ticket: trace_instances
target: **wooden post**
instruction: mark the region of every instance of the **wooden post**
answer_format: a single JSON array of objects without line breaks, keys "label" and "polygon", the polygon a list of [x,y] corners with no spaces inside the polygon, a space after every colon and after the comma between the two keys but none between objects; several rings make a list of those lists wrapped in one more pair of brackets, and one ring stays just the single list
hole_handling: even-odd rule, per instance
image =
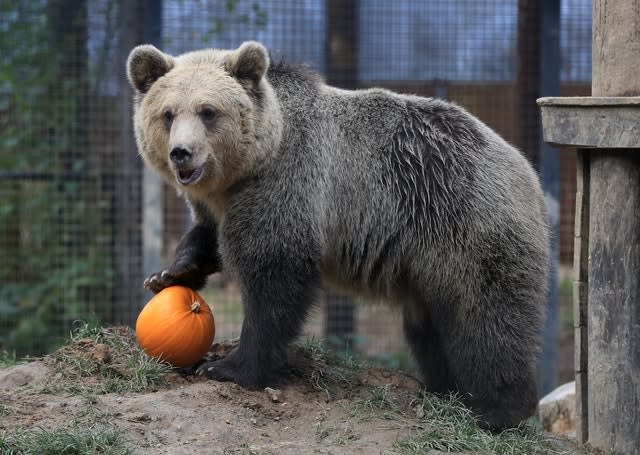
[{"label": "wooden post", "polygon": [[588,440],[596,447],[611,449],[623,454],[639,453],[640,447],[640,155],[626,150],[591,150],[590,163],[589,251],[588,352]]},{"label": "wooden post", "polygon": [[640,365],[639,349],[640,321],[638,282],[640,221],[638,208],[640,203],[640,115],[640,97],[558,97],[540,99],[544,139],[549,143],[579,146],[578,158],[576,207],[574,309],[576,349],[577,435],[580,442],[589,442],[602,449],[621,447],[615,438],[624,438],[629,447],[640,446],[636,424],[638,420],[638,380]]},{"label": "wooden post", "polygon": [[541,40],[541,6],[539,1],[518,0],[517,50],[518,59],[516,83],[518,116],[519,148],[527,157],[534,167],[539,168],[539,117],[535,101],[540,95],[540,81],[541,71],[540,62]]},{"label": "wooden post", "polygon": [[[113,173],[116,184],[113,195],[113,214],[115,225],[113,247],[116,260],[116,282],[112,312],[112,323],[134,326],[138,314],[147,297],[142,286],[143,277],[142,268],[141,200],[142,163],[137,154],[132,122],[132,90],[124,76],[119,81],[118,102],[120,125],[118,144],[114,151],[115,156]],[[144,7],[141,0],[122,2],[118,11],[118,23],[122,24],[118,45],[119,62],[123,66],[130,49],[143,41],[143,33]]]},{"label": "wooden post", "polygon": [[327,29],[326,54],[326,62],[327,68],[326,73],[327,83],[347,89],[357,88],[358,80],[358,46],[359,0],[328,0],[326,7]]},{"label": "wooden post", "polygon": [[[143,272],[145,277],[159,271],[163,268],[164,226],[164,184],[162,179],[156,172],[145,166],[143,170],[143,182],[142,189],[143,195],[142,214]],[[161,48],[162,30],[162,1],[152,0],[144,0],[144,42]]]},{"label": "wooden post", "polygon": [[[536,105],[529,101],[528,105],[536,122],[526,125],[520,125],[521,130],[524,127],[531,128],[535,124],[535,138],[538,149],[539,169],[546,200],[549,220],[552,232],[550,254],[550,271],[548,280],[545,323],[542,334],[542,346],[539,370],[539,391],[541,396],[550,392],[556,387],[557,375],[556,363],[558,339],[558,281],[559,241],[559,161],[558,150],[546,144],[542,140],[540,120]],[[539,55],[539,93],[545,96],[559,96],[560,74],[560,0],[541,0],[539,7]]]},{"label": "wooden post", "polygon": [[544,98],[537,101],[542,108],[543,133],[546,142],[579,146],[578,185],[576,222],[575,283],[576,371],[578,439],[602,450],[622,454],[640,454],[640,80],[637,76],[637,69],[640,65],[640,0],[615,1],[611,0],[593,0],[592,97],[580,98]]},{"label": "wooden post", "polygon": [[[589,336],[588,355],[588,437],[593,446],[626,454],[640,454],[640,155],[638,151],[621,149],[612,150],[601,149],[591,152],[589,186],[589,281],[588,324]],[[615,1],[611,0],[593,0],[592,96],[640,96],[640,78],[637,71],[640,66],[640,0]]]}]

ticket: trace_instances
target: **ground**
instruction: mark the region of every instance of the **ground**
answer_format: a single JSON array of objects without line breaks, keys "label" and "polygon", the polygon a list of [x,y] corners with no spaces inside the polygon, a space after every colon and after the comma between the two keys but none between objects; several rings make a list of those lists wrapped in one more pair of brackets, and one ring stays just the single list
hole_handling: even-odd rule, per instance
[{"label": "ground", "polygon": [[[496,435],[479,429],[472,417],[453,397],[435,397],[422,391],[419,382],[410,376],[400,372],[368,367],[349,361],[338,360],[315,343],[292,348],[290,354],[291,369],[283,383],[266,390],[247,391],[234,384],[209,380],[193,375],[191,371],[171,369],[145,356],[137,348],[133,334],[126,328],[85,329],[77,332],[67,346],[41,359],[0,369],[0,453],[63,453],[58,449],[43,449],[57,437],[88,448],[64,453],[188,454],[194,453],[267,454],[439,453],[438,450],[456,453],[577,453],[573,443],[544,435],[531,423],[518,430]],[[234,343],[217,343],[207,355],[211,359],[225,355]],[[73,445],[65,440],[65,448]]]}]

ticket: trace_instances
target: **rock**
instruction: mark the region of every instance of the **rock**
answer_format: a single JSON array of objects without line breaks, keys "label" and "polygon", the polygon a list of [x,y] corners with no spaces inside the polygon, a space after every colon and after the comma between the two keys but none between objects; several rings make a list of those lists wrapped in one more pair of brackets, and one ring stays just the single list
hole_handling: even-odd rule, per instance
[{"label": "rock", "polygon": [[574,436],[576,429],[575,390],[575,381],[560,386],[540,400],[538,408],[540,420],[544,430],[557,434],[568,436]]},{"label": "rock", "polygon": [[269,387],[267,387],[264,389],[270,398],[272,402],[281,402],[282,400],[282,391],[278,389],[274,389]]},{"label": "rock", "polygon": [[142,412],[143,413],[135,413],[126,419],[132,422],[144,423],[151,422],[152,418],[146,413]]}]

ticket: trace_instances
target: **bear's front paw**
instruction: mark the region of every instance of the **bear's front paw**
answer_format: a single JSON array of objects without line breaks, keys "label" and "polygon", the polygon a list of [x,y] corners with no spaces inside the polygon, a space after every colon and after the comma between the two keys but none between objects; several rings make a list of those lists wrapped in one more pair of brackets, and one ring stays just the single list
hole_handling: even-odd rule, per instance
[{"label": "bear's front paw", "polygon": [[178,260],[170,267],[160,272],[153,274],[146,279],[143,284],[145,288],[155,293],[159,292],[164,288],[177,285],[188,287],[194,290],[199,290],[206,284],[207,278],[207,273],[202,270],[192,263],[185,260]]},{"label": "bear's front paw", "polygon": [[164,270],[162,271],[151,275],[144,281],[143,286],[147,289],[151,291],[156,294],[165,288],[179,284],[179,280],[168,272],[168,270]]},{"label": "bear's front paw", "polygon": [[252,375],[247,375],[247,371],[243,372],[241,368],[234,361],[233,357],[228,357],[223,359],[210,362],[206,362],[199,366],[196,373],[202,375],[210,379],[221,381],[231,381],[247,389],[257,389],[260,385],[255,377],[252,378]]}]

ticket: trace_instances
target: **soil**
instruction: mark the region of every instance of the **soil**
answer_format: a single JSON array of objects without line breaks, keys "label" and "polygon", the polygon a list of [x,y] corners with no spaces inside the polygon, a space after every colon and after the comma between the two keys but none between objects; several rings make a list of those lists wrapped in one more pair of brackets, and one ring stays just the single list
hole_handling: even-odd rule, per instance
[{"label": "soil", "polygon": [[[373,368],[363,369],[347,381],[322,381],[329,365],[321,365],[305,351],[297,347],[291,354],[291,373],[284,383],[272,389],[247,391],[234,384],[209,380],[182,372],[169,373],[165,384],[144,392],[110,393],[87,393],[91,386],[98,388],[106,379],[100,376],[84,376],[77,379],[85,392],[74,393],[68,378],[51,356],[0,370],[0,434],[18,429],[53,429],[76,423],[90,425],[105,423],[117,427],[135,454],[251,453],[270,454],[326,454],[383,453],[393,448],[394,442],[409,437],[414,429],[410,424],[385,419],[383,414],[363,419],[353,415],[353,403],[370,396],[375,387],[386,385],[393,398],[410,413],[419,395],[420,385],[415,379],[402,373]],[[114,352],[104,345],[91,339],[81,339],[63,348],[65,357],[83,362],[85,366],[107,366],[115,372],[124,367]],[[211,358],[223,355],[232,348],[232,343],[215,344],[207,356]],[[65,381],[63,389],[51,386]],[[309,371],[315,372],[315,376],[308,376]]]}]

